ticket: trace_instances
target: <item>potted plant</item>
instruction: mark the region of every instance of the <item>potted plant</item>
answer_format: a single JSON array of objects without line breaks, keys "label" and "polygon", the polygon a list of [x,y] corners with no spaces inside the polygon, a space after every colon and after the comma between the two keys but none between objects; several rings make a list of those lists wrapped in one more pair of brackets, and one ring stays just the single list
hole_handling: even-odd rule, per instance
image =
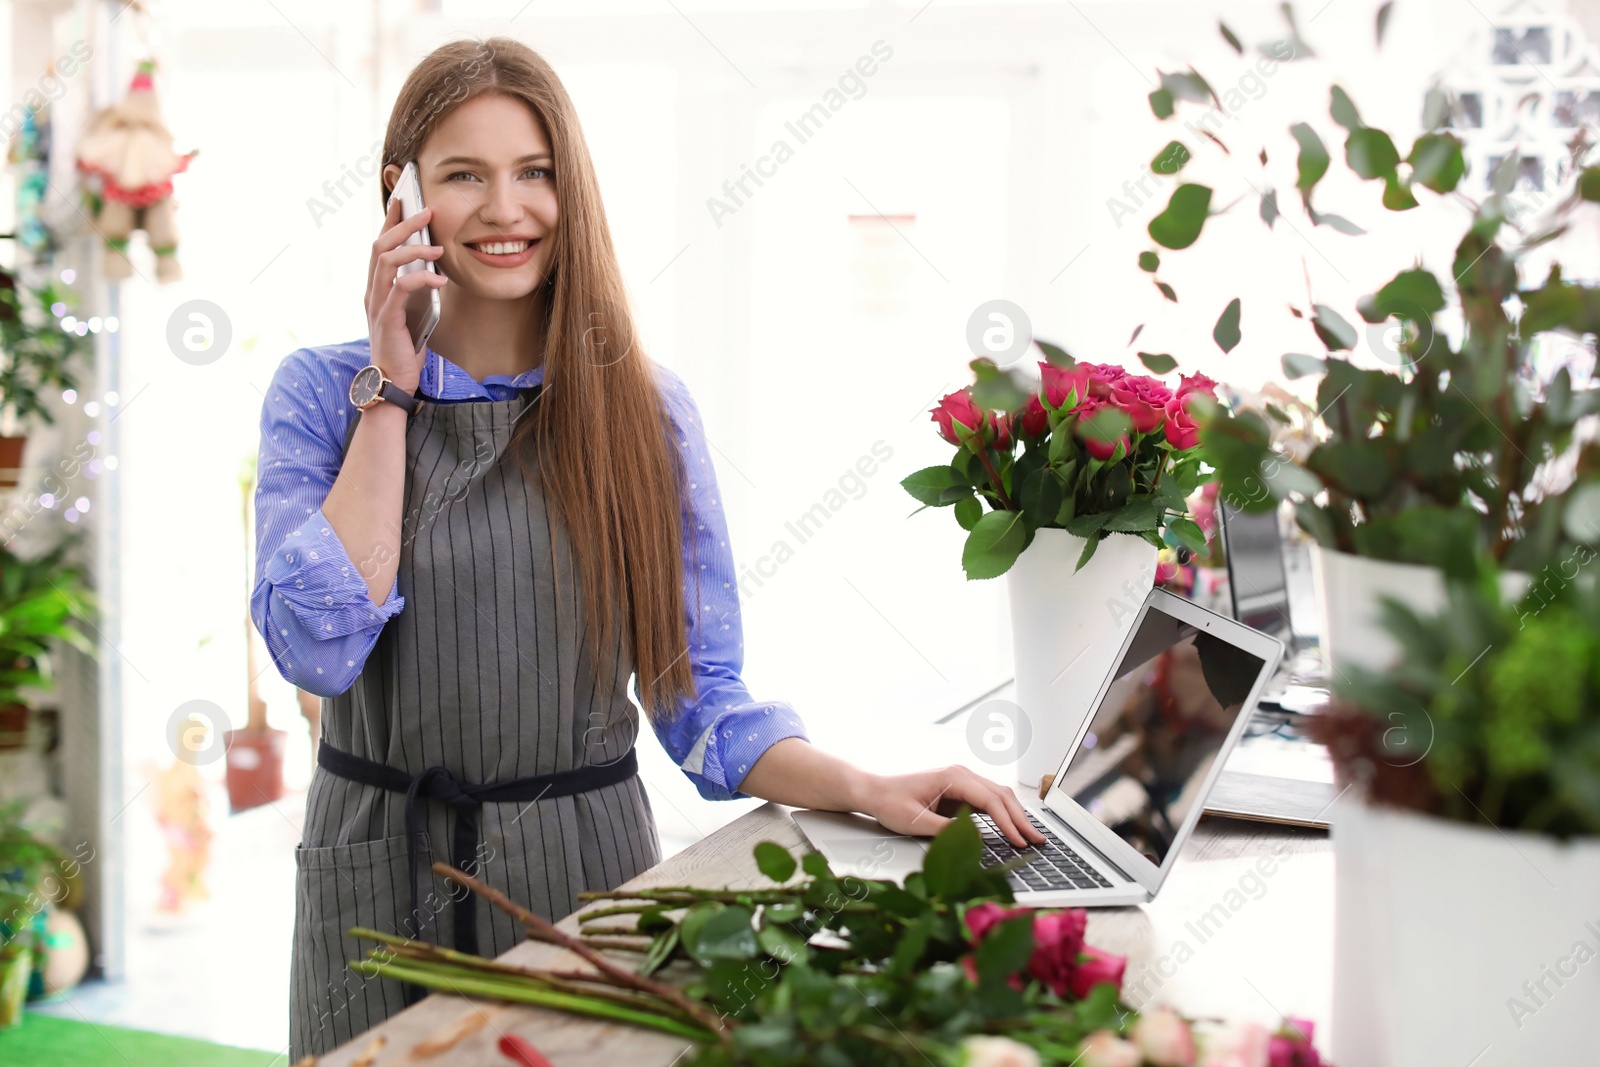
[{"label": "potted plant", "polygon": [[1538,570],[1534,585],[1519,602],[1504,599],[1491,568],[1473,580],[1448,579],[1441,611],[1418,611],[1396,598],[1382,601],[1381,621],[1402,648],[1401,666],[1381,673],[1356,667],[1335,680],[1335,706],[1315,724],[1351,794],[1332,809],[1335,856],[1335,1057],[1340,1062],[1384,1067],[1469,1061],[1493,1047],[1483,1064],[1575,1064],[1593,1055],[1600,987],[1600,873],[1600,584],[1588,569],[1596,549],[1581,545]]},{"label": "potted plant", "polygon": [[43,891],[48,877],[58,868],[66,869],[65,859],[55,847],[41,840],[23,826],[24,801],[17,800],[0,805],[0,1030],[19,1023],[33,972],[37,917],[43,914],[46,898]]},{"label": "potted plant", "polygon": [[90,657],[96,654],[95,644],[74,623],[91,618],[96,610],[93,594],[82,585],[77,568],[65,562],[69,553],[81,542],[81,531],[66,538],[44,555],[25,560],[0,544],[0,744],[18,748],[25,740],[28,712],[24,689],[49,689],[53,684],[50,655],[51,642],[59,638]]},{"label": "potted plant", "polygon": [[[1020,721],[994,726],[1009,731],[1020,783],[1032,786],[1053,769],[1088,714],[1094,691],[1155,580],[1157,556],[1168,535],[1198,554],[1206,550],[1206,537],[1188,513],[1187,498],[1206,479],[1189,399],[1211,395],[1216,383],[1202,375],[1184,376],[1176,388],[1110,364],[1080,363],[1058,345],[1036,341],[1043,354],[1038,384],[983,357],[972,362],[976,384],[945,396],[931,412],[943,439],[958,450],[950,463],[917,470],[900,484],[925,507],[950,507],[967,536],[961,561],[969,581],[1007,575]],[[1147,368],[1160,375],[1175,368],[1171,357],[1141,354]]]},{"label": "potted plant", "polygon": [[71,291],[51,280],[38,287],[18,285],[17,277],[0,268],[0,488],[19,485],[28,420],[35,418],[52,425],[55,419],[42,399],[45,392],[78,387],[72,364],[93,347],[88,337],[62,325],[71,303]]},{"label": "potted plant", "polygon": [[[1478,555],[1497,561],[1513,587],[1532,561],[1548,558],[1563,541],[1563,490],[1576,467],[1593,469],[1600,460],[1596,445],[1575,446],[1574,427],[1600,409],[1600,395],[1562,369],[1541,381],[1532,358],[1547,330],[1592,335],[1600,326],[1600,289],[1564,282],[1559,263],[1538,283],[1522,277],[1529,254],[1562,234],[1577,203],[1600,198],[1600,168],[1581,169],[1573,194],[1536,219],[1521,220],[1507,198],[1519,166],[1514,153],[1496,173],[1494,193],[1474,203],[1459,186],[1467,168],[1461,142],[1446,127],[1449,100],[1440,90],[1429,93],[1427,127],[1403,155],[1389,134],[1365,122],[1351,98],[1337,85],[1331,89],[1329,115],[1343,138],[1342,154],[1308,123],[1295,123],[1284,148],[1230,154],[1227,160],[1259,159],[1259,219],[1296,249],[1317,226],[1359,241],[1365,232],[1345,217],[1322,211],[1312,201],[1335,155],[1358,179],[1381,185],[1385,211],[1471,212],[1449,265],[1403,264],[1385,284],[1355,302],[1356,317],[1308,293],[1287,312],[1321,354],[1288,353],[1281,360],[1287,378],[1320,377],[1315,397],[1322,437],[1304,457],[1274,449],[1269,421],[1290,421],[1275,404],[1263,414],[1196,405],[1206,457],[1217,469],[1224,500],[1235,509],[1261,512],[1291,501],[1299,526],[1316,541],[1312,566],[1325,595],[1323,638],[1331,665],[1393,663],[1393,646],[1373,641],[1378,592],[1402,592],[1424,609],[1441,604],[1445,576],[1469,574]],[[1209,135],[1191,147],[1173,140],[1152,167],[1177,181],[1165,208],[1147,226],[1158,249],[1143,253],[1140,263],[1155,274],[1163,257],[1194,246],[1212,217],[1210,187],[1193,178],[1193,155],[1222,142]],[[1165,75],[1150,104],[1159,120],[1173,120],[1187,102],[1207,107],[1218,98],[1205,78],[1193,71]],[[1220,316],[1214,334],[1226,349],[1239,342],[1242,299],[1234,298]],[[1291,182],[1300,202],[1298,211],[1280,200],[1275,183]],[[1274,170],[1292,159],[1292,172]]]}]

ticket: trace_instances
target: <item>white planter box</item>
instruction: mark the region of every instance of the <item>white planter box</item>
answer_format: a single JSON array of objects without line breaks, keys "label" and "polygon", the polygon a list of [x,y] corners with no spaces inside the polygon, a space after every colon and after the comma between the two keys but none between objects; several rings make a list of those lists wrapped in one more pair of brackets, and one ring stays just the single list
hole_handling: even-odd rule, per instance
[{"label": "white planter box", "polygon": [[1352,791],[1332,809],[1336,873],[1333,1062],[1354,1067],[1550,1067],[1600,1063],[1600,839],[1581,839],[1567,846],[1540,835],[1458,823],[1363,803]]},{"label": "white planter box", "polygon": [[[1394,666],[1401,652],[1398,643],[1381,625],[1380,597],[1393,596],[1421,614],[1437,614],[1445,607],[1446,595],[1443,572],[1433,567],[1376,560],[1327,549],[1313,542],[1311,549],[1312,574],[1322,618],[1321,646],[1334,678],[1351,665],[1379,672]],[[1514,600],[1527,588],[1528,576],[1515,571],[1501,575],[1501,595]]]},{"label": "white planter box", "polygon": [[1020,785],[1035,789],[1043,775],[1055,772],[1091,709],[1092,701],[1144,599],[1154,585],[1158,549],[1137,535],[1115,533],[1103,540],[1086,567],[1073,573],[1086,541],[1062,529],[1042,528],[1006,574],[1014,647],[1016,702],[1027,719],[1030,737],[1018,737],[1017,778]]}]

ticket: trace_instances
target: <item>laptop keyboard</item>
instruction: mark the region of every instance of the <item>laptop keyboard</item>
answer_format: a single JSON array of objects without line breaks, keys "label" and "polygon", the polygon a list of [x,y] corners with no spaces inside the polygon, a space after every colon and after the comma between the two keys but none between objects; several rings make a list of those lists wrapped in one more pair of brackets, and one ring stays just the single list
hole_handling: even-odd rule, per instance
[{"label": "laptop keyboard", "polygon": [[973,815],[983,841],[983,865],[991,866],[1021,854],[1035,853],[1035,859],[1008,873],[1007,878],[1013,890],[1064,890],[1109,887],[1111,883],[1080,856],[1047,825],[1043,823],[1031,812],[1027,812],[1030,823],[1047,838],[1043,845],[1018,848],[1007,840],[987,813],[977,812]]}]

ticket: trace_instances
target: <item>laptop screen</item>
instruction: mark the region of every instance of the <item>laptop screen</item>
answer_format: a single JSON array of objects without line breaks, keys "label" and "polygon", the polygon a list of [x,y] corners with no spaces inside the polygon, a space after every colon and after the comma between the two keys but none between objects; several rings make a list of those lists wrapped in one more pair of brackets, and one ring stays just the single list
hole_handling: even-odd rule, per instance
[{"label": "laptop screen", "polygon": [[1265,662],[1259,657],[1150,604],[1128,646],[1080,744],[1063,773],[1060,787],[1090,814],[1157,867],[1162,866],[1184,821],[1201,797],[1205,780],[1244,706]]},{"label": "laptop screen", "polygon": [[1219,504],[1223,517],[1225,547],[1234,616],[1238,621],[1288,642],[1291,638],[1288,583],[1283,560],[1283,548],[1278,516],[1275,511],[1259,514],[1240,512]]}]

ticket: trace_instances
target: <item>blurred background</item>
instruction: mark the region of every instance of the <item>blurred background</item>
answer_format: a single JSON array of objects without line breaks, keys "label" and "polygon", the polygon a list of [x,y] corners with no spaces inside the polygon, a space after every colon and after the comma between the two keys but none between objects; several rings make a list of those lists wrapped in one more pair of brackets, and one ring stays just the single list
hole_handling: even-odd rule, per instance
[{"label": "blurred background", "polygon": [[[1006,598],[999,582],[967,582],[958,563],[965,534],[943,511],[921,511],[897,482],[950,455],[928,416],[938,397],[969,383],[973,324],[1053,341],[1083,360],[1136,365],[1136,347],[1250,392],[1282,381],[1280,356],[1312,344],[1305,324],[1251,328],[1229,354],[1210,340],[1220,310],[1239,289],[1348,308],[1392,275],[1396,254],[1448,269],[1451,236],[1471,211],[1380,216],[1377,188],[1331,172],[1321,196],[1370,234],[1359,248],[1334,229],[1261,224],[1263,180],[1292,196],[1294,160],[1255,157],[1294,121],[1329,127],[1327,85],[1337,81],[1371,122],[1406,142],[1423,130],[1429,88],[1444,87],[1473,167],[1463,193],[1481,197],[1497,162],[1517,151],[1516,201],[1533,213],[1565,191],[1564,146],[1600,116],[1600,1],[1319,0],[1298,4],[1180,0],[872,0],[796,3],[754,0],[0,0],[8,153],[0,261],[24,289],[58,286],[49,325],[83,344],[74,385],[39,386],[51,423],[6,409],[29,439],[0,521],[9,552],[29,559],[79,534],[83,582],[100,600],[93,657],[61,647],[54,680],[0,751],[0,799],[19,799],[84,860],[75,902],[81,984],[40,1008],[62,1018],[151,1028],[276,1053],[286,1044],[294,856],[311,768],[311,736],[296,691],[276,673],[246,614],[253,566],[249,506],[264,389],[288,352],[365,336],[362,288],[380,217],[378,152],[395,94],[414,63],[447,39],[511,35],[545,55],[576,100],[647,353],[685,377],[705,417],[741,579],[747,684],[757,698],[791,701],[816,743],[873,769],[900,769],[888,740],[901,725],[945,720],[1012,678]],[[92,118],[151,91],[182,167],[128,242],[129,276],[114,277],[102,239],[116,235],[80,153]],[[1160,274],[1181,299],[1168,301],[1135,262],[1174,184],[1150,160],[1176,137],[1228,216],[1203,238],[1227,249],[1228,272],[1178,258]],[[707,803],[650,738],[639,745],[666,855],[689,845],[759,802]],[[1180,127],[1155,121],[1147,98],[1162,76],[1196,66],[1226,105]],[[1568,271],[1600,271],[1591,227],[1556,243]],[[282,775],[267,804],[229,796],[231,773]],[[184,730],[211,737],[202,759],[176,757]],[[249,726],[251,741],[225,760],[219,734]],[[1270,46],[1288,39],[1309,46],[1292,62],[1273,62]],[[1390,356],[1380,330],[1362,338],[1361,359]],[[1008,301],[1003,323],[982,309]]]}]

